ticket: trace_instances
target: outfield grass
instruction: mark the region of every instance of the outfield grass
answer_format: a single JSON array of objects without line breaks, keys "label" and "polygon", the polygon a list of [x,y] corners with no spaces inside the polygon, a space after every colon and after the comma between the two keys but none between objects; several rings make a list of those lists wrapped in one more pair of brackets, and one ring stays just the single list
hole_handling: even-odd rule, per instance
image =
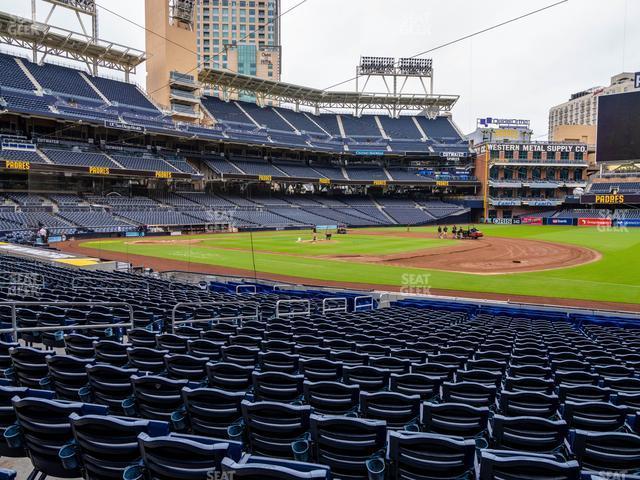
[{"label": "outfield grass", "polygon": [[[328,255],[385,254],[421,250],[451,244],[448,240],[362,235],[353,230],[349,235],[337,237],[335,242],[313,244],[296,242],[299,237],[310,239],[310,233],[297,231],[230,234],[202,236],[204,242],[193,244],[155,245],[131,244],[132,239],[111,239],[82,242],[81,246],[120,252],[243,269],[253,270],[253,261],[258,272],[282,274],[312,279],[403,286],[410,275],[429,274],[429,286],[433,288],[519,295],[528,295],[614,302],[640,303],[640,229],[624,231],[601,231],[596,228],[537,226],[482,226],[486,235],[549,241],[579,245],[599,251],[603,255],[600,261],[576,267],[538,272],[485,276],[374,264],[359,264],[313,257]],[[405,231],[405,228],[389,228],[388,233]],[[431,228],[413,228],[412,231],[435,231]],[[255,255],[250,255],[252,242]]]}]

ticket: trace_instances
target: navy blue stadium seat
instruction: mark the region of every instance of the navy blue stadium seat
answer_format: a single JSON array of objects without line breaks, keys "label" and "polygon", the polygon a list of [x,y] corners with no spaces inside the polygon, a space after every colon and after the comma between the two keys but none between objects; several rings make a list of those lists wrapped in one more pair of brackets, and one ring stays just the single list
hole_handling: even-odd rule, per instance
[{"label": "navy blue stadium seat", "polygon": [[305,381],[303,387],[305,403],[311,406],[315,413],[331,415],[344,415],[355,412],[358,408],[359,402],[360,388],[356,385],[347,385],[337,382],[325,381],[315,382]]},{"label": "navy blue stadium seat", "polygon": [[131,381],[131,377],[139,373],[138,369],[126,369],[104,364],[86,366],[88,381],[87,390],[83,393],[87,396],[86,400],[107,406],[111,414],[124,414],[122,402],[133,395],[133,387]]},{"label": "navy blue stadium seat", "polygon": [[184,387],[188,386],[189,382],[185,379],[179,380],[174,380],[163,377],[155,376],[139,376],[135,375],[131,377],[131,381],[133,388],[133,405],[129,405],[132,410],[126,413],[130,416],[137,416],[148,419],[156,420],[169,421],[173,413],[182,407],[182,399],[181,392]]},{"label": "navy blue stadium seat", "polygon": [[537,417],[517,416],[508,417],[501,415],[494,415],[491,419],[489,425],[489,434],[492,448],[503,450],[515,450],[542,453],[555,453],[562,448],[568,433],[568,424],[563,420],[551,420]]},{"label": "navy blue stadium seat", "polygon": [[580,476],[580,466],[577,461],[561,461],[552,455],[529,453],[521,453],[510,451],[491,450],[487,449],[480,452],[480,464],[478,480],[514,480],[519,479],[554,480],[578,480]]},{"label": "navy blue stadium seat", "polygon": [[311,412],[311,406],[297,406],[274,402],[251,402],[244,400],[241,405],[249,452],[254,454],[284,458],[293,458],[292,443],[303,438],[309,430],[309,420]]},{"label": "navy blue stadium seat", "polygon": [[73,412],[81,415],[90,414],[107,415],[106,407],[75,402],[56,401],[31,397],[22,399],[15,397],[12,401],[21,433],[21,438],[33,466],[35,470],[51,476],[63,478],[78,478],[80,474],[79,465],[67,465],[63,463],[61,449],[73,440],[72,432],[69,417]]},{"label": "navy blue stadium seat", "polygon": [[389,435],[388,453],[390,478],[401,480],[441,480],[453,480],[471,477],[474,467],[476,444],[474,440],[465,440],[461,438],[425,433],[416,433],[397,431],[391,431]]},{"label": "navy blue stadium seat", "polygon": [[138,442],[142,460],[142,466],[130,467],[130,478],[136,478],[133,474],[143,474],[143,478],[149,478],[155,480],[202,480],[215,477],[215,472],[220,472],[222,460],[227,457],[237,462],[241,456],[241,446],[238,442],[225,441],[203,437],[174,434],[158,437],[152,437],[142,432],[138,437]]},{"label": "navy blue stadium seat", "polygon": [[248,455],[242,458],[240,462],[236,462],[227,457],[222,460],[222,468],[223,472],[227,472],[235,478],[239,478],[247,480],[300,480],[305,479],[314,480],[331,480],[332,476],[329,468],[322,465],[250,455]]},{"label": "navy blue stadium seat", "polygon": [[150,437],[165,436],[169,434],[169,423],[137,419],[129,419],[109,416],[91,415],[81,416],[74,412],[69,417],[75,445],[75,456],[80,465],[80,469],[85,480],[119,480],[123,478],[124,471],[127,467],[139,464],[141,455],[139,450],[137,438],[140,433],[147,433]]},{"label": "navy blue stadium seat", "polygon": [[311,415],[311,440],[312,458],[315,462],[329,466],[333,475],[337,478],[366,480],[368,477],[367,461],[377,457],[384,458],[386,441],[386,425],[384,421],[362,419],[340,416],[325,416]]},{"label": "navy blue stadium seat", "polygon": [[210,388],[201,388],[193,389],[186,387],[181,390],[184,404],[184,414],[177,417],[182,419],[182,425],[176,426],[179,431],[188,430],[196,435],[218,438],[227,438],[227,428],[242,419],[241,403],[245,397],[245,392],[229,392],[222,390]]},{"label": "navy blue stadium seat", "polygon": [[457,403],[443,403],[439,404],[426,402],[422,404],[421,422],[423,431],[467,438],[472,438],[480,434],[486,429],[489,416],[489,407],[475,407],[470,405]]},{"label": "navy blue stadium seat", "polygon": [[253,367],[249,365],[245,366],[232,363],[220,362],[216,363],[207,363],[207,373],[208,383],[210,387],[230,391],[246,391],[252,386],[252,379]]}]

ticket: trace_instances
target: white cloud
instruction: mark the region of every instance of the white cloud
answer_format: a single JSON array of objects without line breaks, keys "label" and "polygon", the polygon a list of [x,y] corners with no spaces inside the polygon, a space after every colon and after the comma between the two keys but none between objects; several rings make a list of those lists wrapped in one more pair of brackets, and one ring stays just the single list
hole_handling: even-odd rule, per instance
[{"label": "white cloud", "polygon": [[[465,133],[475,128],[475,118],[485,116],[530,118],[537,136],[546,134],[548,107],[566,100],[571,93],[596,85],[607,84],[611,76],[623,71],[640,71],[640,31],[633,20],[640,18],[640,0],[572,0],[539,14],[434,52],[435,92],[460,95],[460,100],[454,109],[454,119]],[[514,1],[510,0],[395,0],[310,0],[282,18],[283,64],[283,81],[323,88],[353,76],[360,55],[409,56],[552,3],[553,0]],[[144,50],[144,31],[102,10],[99,23],[101,37]],[[110,9],[140,24],[144,24],[144,0],[100,0]],[[3,9],[30,17],[30,1],[2,0]],[[58,24],[67,28],[78,28],[74,14],[61,12],[53,18]],[[43,19],[48,9],[47,4],[38,0],[39,18]],[[291,8],[301,0],[283,0],[283,11]],[[137,82],[144,85],[144,67],[134,76]],[[353,82],[340,88],[354,88]]]}]

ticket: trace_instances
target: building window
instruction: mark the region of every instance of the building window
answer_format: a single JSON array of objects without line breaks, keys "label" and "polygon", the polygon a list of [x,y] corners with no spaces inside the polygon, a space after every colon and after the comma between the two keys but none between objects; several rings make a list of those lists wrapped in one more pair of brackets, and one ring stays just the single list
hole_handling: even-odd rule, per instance
[{"label": "building window", "polygon": [[533,154],[533,159],[536,160],[541,160],[542,158],[542,152],[538,151],[534,151]]},{"label": "building window", "polygon": [[513,159],[514,157],[514,152],[511,150],[509,150],[504,152],[505,154],[505,159]]},{"label": "building window", "polygon": [[576,152],[574,155],[575,160],[583,161],[582,160],[584,159],[584,155],[583,152]]}]

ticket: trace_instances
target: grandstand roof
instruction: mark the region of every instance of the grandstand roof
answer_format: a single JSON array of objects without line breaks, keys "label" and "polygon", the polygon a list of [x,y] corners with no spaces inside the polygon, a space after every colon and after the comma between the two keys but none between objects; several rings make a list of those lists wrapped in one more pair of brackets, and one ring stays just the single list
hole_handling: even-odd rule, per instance
[{"label": "grandstand roof", "polygon": [[407,94],[396,95],[385,93],[364,93],[337,91],[328,91],[260,78],[229,71],[223,69],[205,68],[199,72],[199,80],[203,83],[227,93],[232,94],[243,92],[248,92],[254,94],[258,100],[270,99],[282,102],[313,107],[317,109],[324,108],[354,108],[358,114],[365,109],[385,110],[399,112],[405,110],[412,110],[425,111],[431,116],[450,111],[460,96],[454,95]]},{"label": "grandstand roof", "polygon": [[96,62],[98,66],[126,72],[131,72],[140,64],[146,60],[144,52],[111,42],[102,40],[95,41],[87,35],[56,27],[4,12],[0,12],[0,43],[31,49],[36,48],[39,53],[62,57],[86,63]]}]

